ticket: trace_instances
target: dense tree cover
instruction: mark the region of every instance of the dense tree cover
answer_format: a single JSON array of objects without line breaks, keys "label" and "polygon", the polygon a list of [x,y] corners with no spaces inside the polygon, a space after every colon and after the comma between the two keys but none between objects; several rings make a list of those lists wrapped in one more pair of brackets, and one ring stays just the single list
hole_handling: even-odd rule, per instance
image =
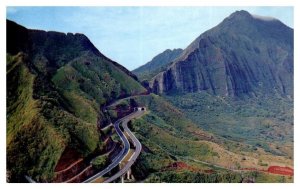
[{"label": "dense tree cover", "polygon": [[129,95],[142,93],[146,91],[128,70],[107,58],[98,51],[84,34],[68,34],[35,30],[29,30],[10,21],[7,21],[7,102],[7,166],[9,182],[22,182],[25,174],[40,182],[49,181],[53,178],[55,166],[66,147],[73,148],[85,157],[97,149],[101,149],[104,145],[100,140],[100,135],[98,128],[111,122],[108,115],[103,111],[103,107],[110,102]]},{"label": "dense tree cover", "polygon": [[106,155],[102,155],[97,157],[92,161],[92,165],[97,169],[101,170],[105,168],[105,165],[106,167],[109,163],[110,162],[108,156]]}]

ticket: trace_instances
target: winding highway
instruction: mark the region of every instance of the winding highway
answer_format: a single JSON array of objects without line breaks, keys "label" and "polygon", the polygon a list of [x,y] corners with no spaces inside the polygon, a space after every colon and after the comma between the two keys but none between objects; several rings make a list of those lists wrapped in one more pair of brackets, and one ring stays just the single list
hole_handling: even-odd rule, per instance
[{"label": "winding highway", "polygon": [[117,133],[118,134],[122,141],[124,146],[117,156],[113,159],[111,164],[109,165],[103,170],[88,179],[83,182],[86,183],[92,182],[96,180],[112,170],[114,168],[119,165],[120,162],[126,157],[128,153],[130,148],[130,144],[128,140],[120,128],[120,124],[121,122],[124,129],[124,132],[126,132],[133,142],[136,148],[134,153],[131,157],[129,162],[120,170],[114,175],[103,182],[111,182],[123,175],[128,171],[135,161],[139,155],[141,151],[142,147],[141,144],[131,131],[129,129],[127,126],[128,122],[132,119],[140,116],[144,114],[144,111],[139,110],[137,111],[132,113],[120,119],[114,123],[114,127]]},{"label": "winding highway", "polygon": [[[144,111],[139,110],[133,115],[132,113],[131,116],[125,118],[122,123],[124,130],[128,135],[131,139],[135,147],[135,151],[125,166],[114,175],[106,180],[105,179],[104,183],[108,183],[113,181],[125,174],[131,167],[133,165],[140,153],[142,148],[142,146],[138,139],[135,136],[129,129],[127,125],[130,120],[136,117],[138,117],[144,114]],[[124,158],[126,156],[125,154]]]}]

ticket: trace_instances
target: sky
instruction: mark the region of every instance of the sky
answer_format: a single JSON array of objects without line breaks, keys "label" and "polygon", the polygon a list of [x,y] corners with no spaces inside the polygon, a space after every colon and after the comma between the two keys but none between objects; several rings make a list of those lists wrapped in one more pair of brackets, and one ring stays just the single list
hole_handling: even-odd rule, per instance
[{"label": "sky", "polygon": [[293,28],[294,18],[294,12],[293,7],[139,7],[134,7],[7,7],[6,17],[30,29],[39,29],[49,31],[58,31],[66,33],[68,32],[85,34],[98,49],[98,50],[111,59],[126,67],[127,69],[132,70],[150,61],[153,57],[167,49],[181,48],[185,48],[202,33],[218,24],[225,18],[237,10],[245,10],[252,14],[277,18],[289,27]]}]

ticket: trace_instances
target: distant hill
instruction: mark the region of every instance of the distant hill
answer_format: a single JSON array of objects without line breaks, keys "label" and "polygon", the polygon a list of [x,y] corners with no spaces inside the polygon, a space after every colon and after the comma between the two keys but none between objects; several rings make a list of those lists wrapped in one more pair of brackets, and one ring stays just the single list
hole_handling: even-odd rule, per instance
[{"label": "distant hill", "polygon": [[7,167],[9,182],[24,182],[24,175],[28,175],[39,182],[52,180],[54,168],[66,147],[73,148],[84,156],[88,155],[96,149],[103,149],[103,144],[100,140],[100,134],[97,128],[106,125],[109,121],[108,116],[101,110],[104,105],[119,98],[141,93],[146,91],[137,81],[135,76],[122,66],[106,57],[98,51],[85,35],[79,34],[39,31],[41,30],[30,30],[11,21],[7,20]]},{"label": "distant hill", "polygon": [[150,84],[154,92],[159,93],[190,92],[206,92],[210,94],[224,96],[224,97],[257,96],[261,94],[267,94],[284,96],[289,98],[293,96],[293,39],[293,30],[276,19],[254,16],[245,11],[237,11],[226,18],[217,26],[205,32],[192,42],[172,64],[153,78]]},{"label": "distant hill", "polygon": [[173,61],[183,52],[183,50],[179,48],[180,49],[174,49],[172,50],[168,49],[154,57],[153,59],[144,65],[132,71],[132,72],[138,76],[141,81],[145,80],[149,80],[164,69]]}]

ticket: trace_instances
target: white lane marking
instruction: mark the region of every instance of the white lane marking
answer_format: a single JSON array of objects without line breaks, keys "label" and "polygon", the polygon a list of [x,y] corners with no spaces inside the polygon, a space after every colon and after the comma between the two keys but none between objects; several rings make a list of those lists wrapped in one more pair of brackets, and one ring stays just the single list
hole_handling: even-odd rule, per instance
[{"label": "white lane marking", "polygon": [[[127,138],[123,132],[122,133],[124,137],[128,143],[129,144],[129,148],[125,156],[124,155],[120,162],[122,162],[128,154],[130,150],[130,144]],[[125,132],[125,129],[123,126],[124,130]],[[124,123],[123,121],[122,123]],[[126,122],[126,124],[127,124],[127,123]],[[124,148],[125,148],[125,147],[124,146]]]},{"label": "white lane marking", "polygon": [[[102,171],[91,177],[85,181],[83,182],[91,182],[95,180],[100,177],[101,177],[108,172],[107,169],[109,169],[109,171],[113,168],[119,164],[113,165],[114,164],[118,162],[112,162],[106,169]],[[124,171],[132,166],[134,162],[130,162],[131,158],[135,155],[136,152],[134,152],[134,154],[130,157],[129,161],[125,166],[119,173],[124,174]],[[115,122],[114,126],[115,128],[117,127],[121,130],[118,126],[118,125],[115,126],[115,124],[120,124],[123,120],[134,115],[137,112],[134,112],[122,118]],[[116,174],[105,181],[103,182],[106,183],[107,183],[107,181],[111,182],[117,178],[119,177],[117,172]],[[139,146],[141,146],[141,144],[135,136],[131,132],[128,128],[127,125],[125,125],[128,130],[129,130],[130,134],[127,132],[130,135],[139,143]],[[129,144],[129,142],[122,131],[120,131],[123,135],[127,140]],[[129,149],[126,155],[121,161],[126,157],[129,152]],[[122,138],[117,131],[116,131],[120,138],[123,139]],[[125,149],[125,144],[124,144],[124,148],[121,150],[124,151]],[[110,169],[109,168],[110,166],[114,166]],[[118,157],[120,156],[118,156],[120,153],[116,156]],[[116,159],[118,158],[114,158],[114,160]],[[130,150],[130,145],[129,148]],[[122,139],[123,142],[124,143],[124,142]],[[116,178],[114,178],[115,176]],[[125,128],[124,129],[125,131]],[[99,175],[101,176],[98,176]],[[92,181],[89,181],[90,180]],[[112,181],[109,181],[110,180]]]}]

